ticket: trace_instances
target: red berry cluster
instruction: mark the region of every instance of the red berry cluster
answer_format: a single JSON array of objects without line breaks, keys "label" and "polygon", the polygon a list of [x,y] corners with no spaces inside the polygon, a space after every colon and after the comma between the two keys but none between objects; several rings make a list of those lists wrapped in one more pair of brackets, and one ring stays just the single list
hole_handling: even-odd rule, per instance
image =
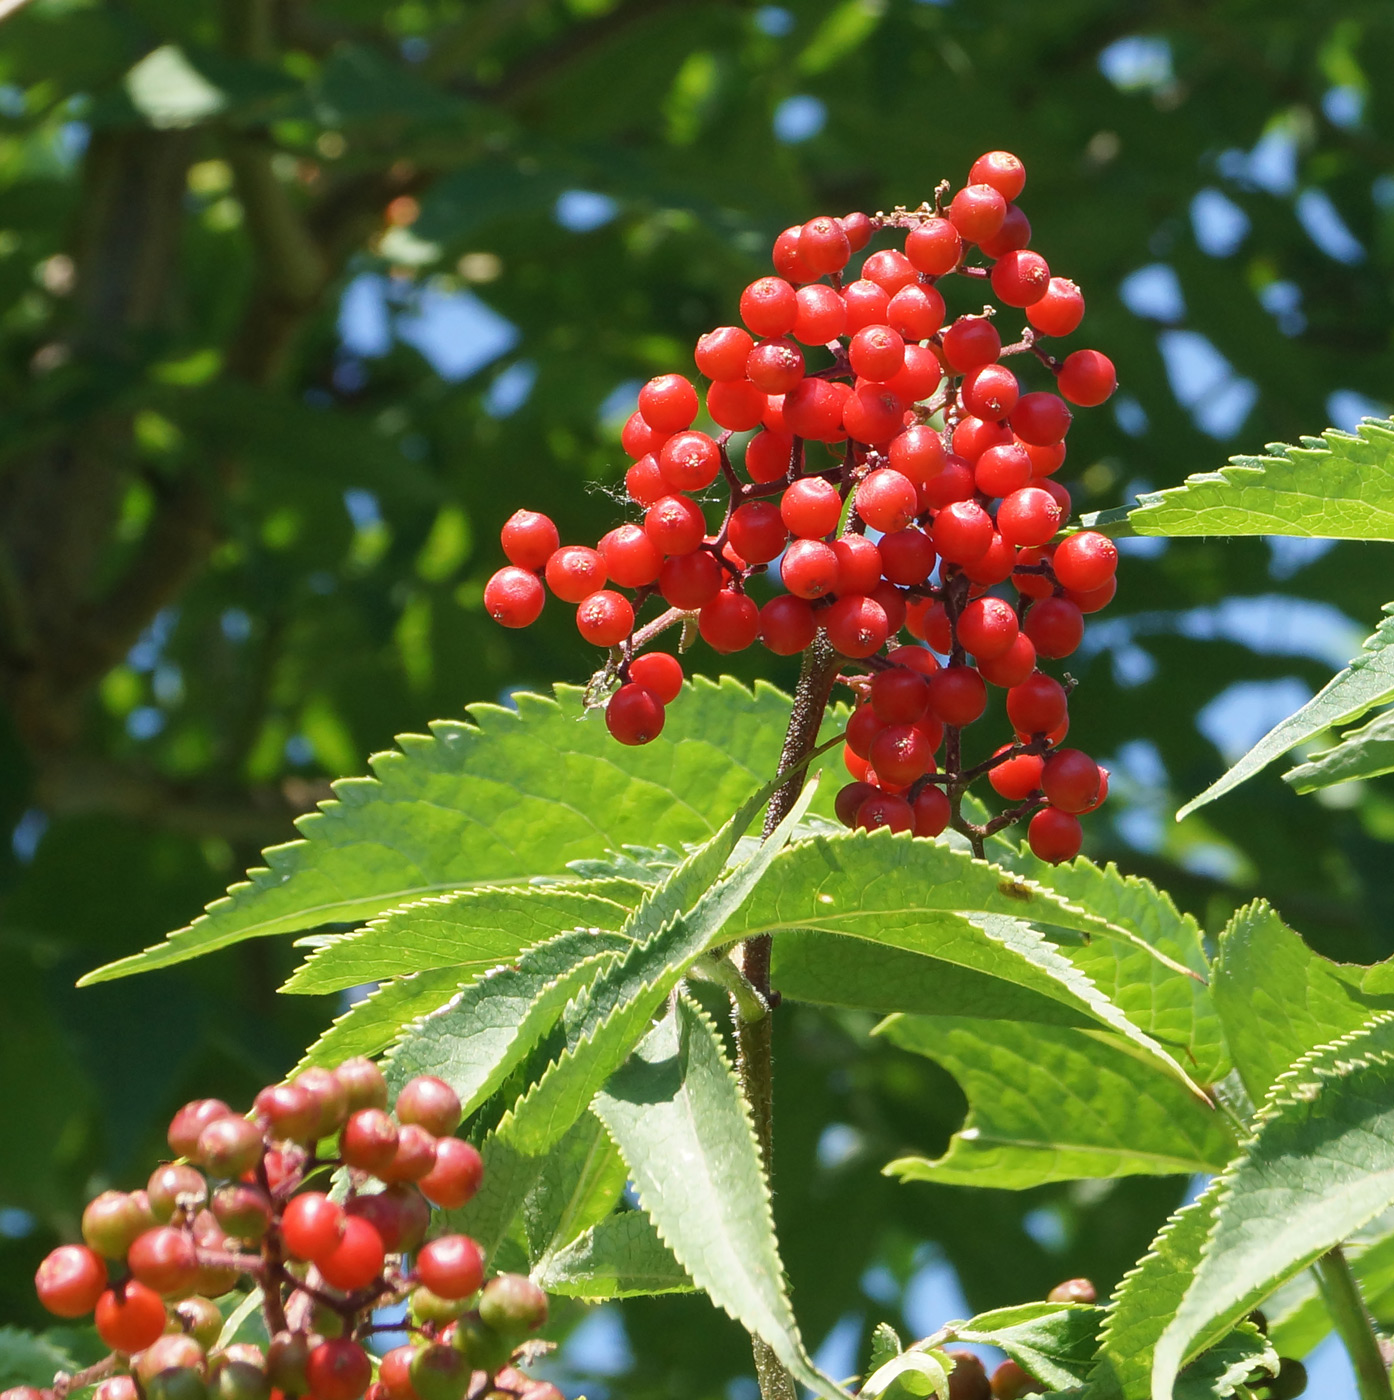
[{"label": "red berry cluster", "polygon": [[[694,426],[703,403],[695,384],[679,373],[651,379],[624,430],[628,494],[644,517],[609,531],[595,547],[564,545],[547,516],[520,510],[502,528],[506,565],[485,586],[486,609],[504,626],[526,627],[540,615],[547,590],[577,607],[576,624],[586,639],[614,650],[604,678],[621,682],[607,703],[607,725],[620,742],[639,745],[656,737],[683,678],[675,656],[640,650],[669,625],[686,620],[721,654],[761,643],[781,656],[824,644],[866,673],[845,675],[861,699],[848,734],[849,784],[837,804],[846,824],[936,835],[952,824],[980,848],[987,831],[1029,816],[1031,848],[1051,862],[1072,858],[1082,844],[1078,817],[1103,801],[1107,775],[1082,752],[1058,748],[1067,728],[1067,688],[1037,665],[1071,655],[1082,639],[1084,614],[1104,608],[1115,592],[1116,547],[1100,533],[1084,531],[1056,541],[1072,510],[1068,492],[1052,478],[1064,461],[1072,407],[1101,405],[1117,387],[1113,364],[1096,350],[1078,349],[1058,361],[1040,341],[1074,332],[1085,313],[1082,292],[1029,249],[1030,223],[1015,201],[1026,181],[1019,159],[994,151],[974,162],[965,188],[914,211],[819,218],[783,231],[773,246],[774,275],[752,282],[739,299],[742,322],[703,334],[694,349],[712,432]],[[989,684],[1003,688],[1015,739],[972,768],[963,765],[960,732],[986,711]],[[948,320],[940,280],[952,273],[969,280],[1030,322],[1016,342],[1004,346],[992,306]],[[982,828],[963,819],[959,799],[969,783],[982,774],[1016,807]],[[776,561],[784,590],[759,607],[746,588]],[[1050,389],[1026,389],[1005,361],[1018,356],[1053,380]],[[638,612],[656,596],[668,610],[636,630]],[[713,532],[703,501],[720,493],[725,517]],[[850,262],[885,232],[904,244],[865,252],[855,273]],[[934,650],[896,644],[902,629]]]},{"label": "red berry cluster", "polygon": [[[423,1075],[404,1085],[390,1114],[387,1083],[372,1061],[357,1058],[262,1090],[245,1118],[214,1098],[184,1104],[169,1124],[168,1143],[177,1160],[157,1168],[142,1191],[105,1191],[89,1203],[82,1217],[83,1244],[60,1245],[39,1266],[35,1284],[42,1305],[62,1319],[95,1315],[96,1332],[113,1354],[61,1388],[100,1379],[96,1400],[380,1400],[456,1400],[501,1392],[534,1400],[561,1400],[554,1386],[529,1381],[509,1366],[516,1344],[546,1321],[547,1297],[528,1278],[501,1274],[485,1283],[483,1257],[469,1236],[449,1233],[426,1242],[432,1205],[451,1210],[466,1204],[479,1187],[484,1167],[476,1148],[453,1135],[461,1119],[461,1102],[446,1082]],[[270,1345],[218,1345],[224,1315],[213,1301],[247,1280],[261,1288]],[[407,1299],[417,1342],[386,1353],[376,1375],[364,1342],[377,1330],[373,1310]],[[306,1184],[341,1168],[348,1187],[340,1200]],[[0,1400],[37,1400],[42,1392],[5,1391]]]}]

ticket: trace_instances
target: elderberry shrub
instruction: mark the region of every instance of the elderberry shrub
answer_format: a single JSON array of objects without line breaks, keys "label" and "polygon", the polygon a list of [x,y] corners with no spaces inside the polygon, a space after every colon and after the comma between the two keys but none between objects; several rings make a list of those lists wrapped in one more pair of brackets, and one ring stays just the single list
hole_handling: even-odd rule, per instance
[{"label": "elderberry shrub", "polygon": [[[193,1100],[175,1113],[167,1134],[174,1160],[157,1168],[141,1191],[105,1191],[89,1203],[81,1220],[84,1243],[59,1246],[43,1260],[35,1277],[39,1299],[49,1311],[67,1320],[94,1315],[95,1329],[111,1355],[78,1376],[59,1376],[53,1392],[24,1387],[0,1393],[0,1400],[46,1400],[98,1381],[95,1400],[360,1400],[462,1400],[462,1396],[561,1400],[555,1386],[523,1376],[513,1365],[518,1345],[547,1321],[547,1296],[525,1276],[501,1274],[485,1282],[482,1252],[469,1236],[445,1233],[427,1242],[432,1206],[455,1210],[472,1199],[484,1171],[476,1148],[453,1135],[461,1120],[461,1101],[444,1081],[424,1075],[404,1084],[390,1113],[388,1085],[372,1061],[357,1058],[262,1090],[245,1118],[217,1099]],[[220,1344],[224,1311],[212,1302],[243,1284],[259,1286],[270,1345]],[[413,1341],[384,1355],[375,1381],[366,1344],[377,1308],[406,1300]],[[344,1189],[327,1195],[333,1172]]]},{"label": "elderberry shrub", "polygon": [[[693,356],[706,391],[676,372],[650,380],[623,432],[628,496],[643,518],[611,529],[595,547],[564,545],[549,517],[521,509],[502,528],[507,564],[485,586],[486,609],[505,627],[526,627],[539,617],[548,591],[574,605],[581,635],[613,652],[592,693],[609,691],[606,724],[622,744],[656,739],[683,677],[675,656],[643,650],[668,627],[694,619],[702,640],[723,655],[760,643],[780,656],[831,647],[857,700],[844,755],[852,780],[838,796],[837,812],[846,825],[936,836],[951,825],[981,849],[986,834],[1025,819],[1033,851],[1051,863],[1073,859],[1082,843],[1079,815],[1095,810],[1107,795],[1107,772],[1080,750],[1061,748],[1069,726],[1067,688],[1045,668],[1079,648],[1085,618],[1114,597],[1117,550],[1100,532],[1062,533],[1072,512],[1070,494],[1057,480],[1074,407],[1101,405],[1117,387],[1113,363],[1092,348],[1054,357],[1041,342],[1075,332],[1085,312],[1083,293],[1029,248],[1030,224],[1015,202],[1026,182],[1023,164],[1008,152],[990,152],[972,165],[966,185],[946,203],[947,183],[919,210],[816,218],[782,232],[772,248],[776,275],[759,278],[740,295],[741,326],[721,326],[698,339]],[[964,278],[1029,323],[1005,346],[996,306],[949,320],[938,282],[950,274]],[[970,765],[961,734],[986,712],[989,686],[1004,689],[1012,739]],[[983,827],[966,821],[960,798],[982,776],[1011,806]],[[783,592],[758,607],[746,586],[778,560]],[[1046,387],[1020,382],[1008,359],[1029,368]],[[637,618],[650,601],[666,607],[644,624]],[[901,244],[869,250],[885,234]],[[706,506],[723,511],[714,530]]]}]

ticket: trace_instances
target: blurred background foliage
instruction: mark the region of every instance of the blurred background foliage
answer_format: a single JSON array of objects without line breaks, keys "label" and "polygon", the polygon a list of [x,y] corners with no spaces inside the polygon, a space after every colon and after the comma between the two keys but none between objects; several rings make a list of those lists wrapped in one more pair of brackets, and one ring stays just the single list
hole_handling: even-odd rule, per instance
[{"label": "blurred background foliage", "polygon": [[[71,1236],[85,1192],[141,1180],[172,1107],[194,1093],[243,1100],[290,1065],[336,1007],[274,995],[294,952],[260,941],[155,976],[74,993],[73,978],[186,922],[372,750],[469,702],[588,675],[594,659],[559,606],[525,635],[504,633],[481,610],[500,523],[520,503],[551,512],[569,541],[593,540],[613,520],[624,462],[617,433],[644,378],[689,365],[694,337],[727,320],[779,229],[816,213],[917,203],[994,146],[1023,156],[1036,246],[1088,296],[1083,342],[1113,355],[1124,387],[1107,409],[1079,416],[1066,469],[1080,510],[1108,507],[1262,445],[1389,410],[1394,210],[1394,18],[1386,0],[790,0],[777,6],[693,0],[34,0],[0,25],[0,820],[0,1319],[36,1323],[30,1272],[56,1235]],[[1090,824],[1092,852],[1154,877],[1212,928],[1260,890],[1326,954],[1365,962],[1394,953],[1394,793],[1387,781],[1298,800],[1271,771],[1178,828],[1173,810],[1349,657],[1393,593],[1389,549],[1372,545],[1130,541],[1116,607],[1092,626],[1074,732],[1116,770],[1111,812]],[[834,1375],[855,1369],[878,1317],[924,1332],[948,1315],[1027,1298],[1079,1272],[1111,1287],[1186,1187],[1168,1179],[995,1195],[884,1183],[878,1167],[905,1145],[934,1150],[962,1120],[963,1096],[936,1067],[868,1041],[869,1024],[799,1011],[780,1025],[776,1209],[802,1323]],[[591,1394],[744,1397],[749,1357],[740,1332],[698,1300],[664,1300],[589,1315],[566,1355]],[[787,663],[751,654],[694,665],[792,681]]]}]

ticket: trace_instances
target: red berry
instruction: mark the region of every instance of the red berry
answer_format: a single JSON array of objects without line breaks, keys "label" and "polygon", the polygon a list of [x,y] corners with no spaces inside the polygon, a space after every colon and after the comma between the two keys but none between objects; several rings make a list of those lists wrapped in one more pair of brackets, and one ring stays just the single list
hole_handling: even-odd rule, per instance
[{"label": "red berry", "polygon": [[1023,443],[1036,446],[1049,446],[1060,442],[1069,430],[1072,415],[1065,402],[1056,395],[1046,392],[1034,392],[1023,395],[1018,401],[1010,416],[1011,427]]},{"label": "red berry", "polygon": [[[793,329],[798,307],[795,288],[780,277],[764,277],[748,285],[740,296],[740,314],[746,325],[754,335],[764,338],[783,336]],[[816,276],[804,280],[816,280]]]},{"label": "red berry", "polygon": [[200,1135],[196,1149],[197,1159],[213,1177],[229,1178],[239,1177],[253,1168],[260,1159],[264,1147],[262,1130],[244,1118],[230,1116],[209,1123]]},{"label": "red berry", "polygon": [[864,801],[856,813],[856,827],[870,831],[888,827],[893,833],[913,830],[914,816],[909,803],[899,796],[878,791]]},{"label": "red berry", "polygon": [[938,431],[926,425],[915,424],[891,440],[889,451],[890,465],[916,484],[922,486],[935,478],[945,466],[946,456],[942,439]]},{"label": "red berry", "polygon": [[[846,732],[846,745],[860,758],[865,759],[869,757],[871,744],[885,724],[870,703],[860,705],[851,715]],[[924,697],[927,704],[927,689]]]},{"label": "red berry", "polygon": [[[683,670],[681,664],[675,656],[665,652],[650,652],[633,659],[629,666],[630,679],[648,689],[665,705],[673,702],[680,694],[683,681]],[[442,1147],[453,1139],[442,1139]]]},{"label": "red berry", "polygon": [[[851,777],[858,782],[867,783],[870,770],[870,763],[864,758],[859,756],[853,752],[849,745],[844,743],[842,754],[844,766]],[[869,775],[874,779],[874,774]]]},{"label": "red berry", "polygon": [[[457,1209],[467,1203],[477,1191],[483,1176],[483,1164],[479,1152],[470,1144],[449,1136],[438,1139],[434,1166],[418,1183],[421,1193],[434,1204],[444,1209]],[[665,656],[665,653],[652,653],[631,663],[631,675],[641,661],[654,661]],[[681,683],[681,669],[678,665],[678,687]],[[646,672],[662,669],[649,666]],[[673,663],[677,667],[675,658],[668,657]]]},{"label": "red berry", "polygon": [[792,436],[764,430],[756,434],[746,446],[744,462],[747,473],[755,483],[765,484],[784,478],[790,469],[793,444]]},{"label": "red berry", "polygon": [[841,336],[846,329],[847,311],[842,297],[832,288],[819,283],[799,288],[796,294],[797,310],[792,332],[796,339],[806,345],[825,345]]},{"label": "red berry", "polygon": [[1005,252],[994,265],[990,279],[994,294],[1007,306],[1018,308],[1029,307],[1045,297],[1050,281],[1049,266],[1040,254],[1025,250]]},{"label": "red berry", "polygon": [[645,422],[658,431],[670,434],[686,428],[693,422],[698,410],[698,398],[693,385],[683,376],[676,374],[666,374],[653,378],[639,391],[638,402],[639,411]]},{"label": "red berry", "polygon": [[519,509],[505,523],[501,531],[501,540],[504,553],[511,563],[535,572],[542,569],[553,552],[559,547],[560,541],[556,526],[545,514]]},{"label": "red berry", "polygon": [[857,487],[855,495],[856,510],[871,528],[886,533],[902,530],[908,526],[916,514],[918,498],[915,488],[906,477],[892,468],[879,468],[867,475]]},{"label": "red berry", "polygon": [[851,335],[868,326],[886,324],[891,297],[884,287],[873,281],[863,278],[849,284],[843,289],[842,297],[845,319],[845,333]]},{"label": "red berry", "polygon": [[856,441],[871,444],[887,443],[904,428],[905,403],[895,392],[883,385],[863,383],[847,396],[842,402],[842,422],[847,434]]},{"label": "red berry", "polygon": [[860,251],[869,242],[874,230],[870,219],[865,213],[855,212],[844,216],[838,221],[849,240],[850,247],[852,252]]},{"label": "red berry", "polygon": [[634,610],[628,599],[614,590],[599,590],[588,597],[579,605],[576,615],[576,624],[583,638],[593,645],[604,647],[615,646],[629,636],[634,627]]},{"label": "red berry", "polygon": [[803,354],[793,342],[785,338],[762,340],[752,350],[747,362],[746,373],[749,380],[766,395],[781,395],[793,389],[804,377],[805,365]]},{"label": "red berry", "polygon": [[1044,446],[1030,444],[1022,444],[1032,463],[1033,475],[1038,478],[1048,477],[1062,465],[1067,455],[1067,449],[1064,441]]},{"label": "red berry", "polygon": [[515,629],[527,627],[537,620],[545,605],[545,591],[541,582],[535,574],[516,566],[508,565],[495,572],[485,586],[484,597],[485,609],[494,620],[504,626]]},{"label": "red berry", "polygon": [[969,413],[960,420],[953,429],[952,440],[953,450],[955,454],[976,465],[979,458],[993,447],[1015,445],[1017,440],[1006,424],[982,419]]},{"label": "red berry", "polygon": [[799,234],[798,255],[807,268],[818,276],[839,272],[846,263],[852,251],[850,241],[840,221],[828,216],[819,216],[804,224]]},{"label": "red berry", "polygon": [[622,587],[637,588],[651,584],[657,579],[662,563],[662,554],[641,527],[631,523],[621,525],[606,533],[599,541],[598,548],[609,578]]},{"label": "red berry", "polygon": [[630,499],[641,505],[649,505],[668,493],[669,489],[658,466],[657,458],[651,452],[633,464],[626,473],[625,480],[626,491]]},{"label": "red berry", "polygon": [[904,287],[891,298],[886,315],[886,323],[908,341],[922,341],[938,333],[943,323],[945,308],[943,297],[932,287],[912,284]]},{"label": "red berry", "polygon": [[1015,200],[1025,186],[1026,174],[1024,166],[1020,159],[1012,153],[998,150],[981,155],[972,165],[969,175],[969,184],[987,184],[998,190],[1007,201]]},{"label": "red berry", "polygon": [[388,1350],[382,1357],[379,1368],[379,1382],[385,1389],[389,1400],[421,1400],[411,1384],[410,1367],[416,1349],[408,1344]]},{"label": "red berry", "polygon": [[1086,349],[1073,352],[1065,359],[1057,379],[1057,386],[1061,395],[1069,402],[1086,407],[1096,406],[1106,401],[1117,387],[1117,376],[1112,362],[1100,352]]},{"label": "red berry", "polygon": [[1045,760],[1041,787],[1052,806],[1073,814],[1091,810],[1098,800],[1101,780],[1101,770],[1095,761],[1080,750],[1067,748],[1054,751]]},{"label": "red berry", "polygon": [[937,559],[931,539],[917,528],[907,528],[885,534],[877,546],[885,577],[894,584],[912,586],[923,584],[931,572]]},{"label": "red berry", "polygon": [[785,552],[780,567],[781,578],[786,589],[800,598],[813,599],[837,591],[839,583],[839,568],[837,556],[831,546],[820,540],[800,538],[794,541]]},{"label": "red berry", "polygon": [[1097,792],[1092,802],[1082,810],[1082,814],[1090,813],[1098,809],[1107,800],[1109,785],[1109,770],[1099,765],[1098,769],[1099,781]]},{"label": "red berry", "polygon": [[621,433],[621,443],[627,455],[636,460],[640,459],[649,454],[656,454],[669,434],[651,427],[644,419],[641,413],[636,410],[627,421]]},{"label": "red berry", "polygon": [[850,594],[840,598],[821,616],[829,640],[837,651],[854,659],[868,656],[880,649],[890,634],[889,621],[881,604],[873,598],[861,595]]},{"label": "red berry", "polygon": [[876,793],[877,789],[864,781],[859,780],[848,784],[841,788],[835,798],[835,813],[839,821],[845,826],[851,828],[856,825],[856,817],[861,804]]},{"label": "red berry", "polygon": [[999,191],[989,184],[977,183],[966,186],[957,192],[950,204],[949,218],[965,242],[980,243],[991,238],[1001,227],[1006,215],[1007,201]]},{"label": "red berry", "polygon": [[645,744],[656,738],[663,728],[665,714],[663,705],[656,695],[641,684],[631,682],[620,687],[611,697],[606,706],[606,724],[612,736],[621,743],[633,746]]},{"label": "red berry", "polygon": [[[688,497],[668,495],[654,502],[646,512],[643,528],[656,547],[664,554],[670,556],[686,555],[697,549],[705,537],[706,523],[700,507]],[[604,581],[603,575],[595,587],[601,586]]]},{"label": "red berry", "polygon": [[1068,537],[1057,546],[1052,561],[1056,577],[1064,588],[1081,592],[1088,592],[1104,587],[1113,577],[1117,567],[1118,551],[1112,540],[1096,531],[1082,531]]},{"label": "red berry", "polygon": [[930,770],[933,763],[933,747],[927,734],[912,723],[895,723],[883,728],[874,738],[871,749],[870,761],[879,778],[894,786],[907,786]]},{"label": "red berry", "polygon": [[[929,686],[924,674],[908,667],[897,667],[890,670],[880,671],[873,677],[870,689],[870,710],[880,725],[913,724],[925,714],[929,700]],[[849,724],[849,742],[851,742],[851,728]]]},{"label": "red berry", "polygon": [[1019,632],[1011,646],[1003,653],[993,659],[977,658],[979,672],[988,683],[1003,688],[1008,688],[1021,684],[1034,670],[1036,662],[1036,653],[1034,645],[1024,633]]},{"label": "red berry", "polygon": [[[293,1084],[277,1084],[263,1089],[255,1097],[254,1108],[259,1120],[265,1124],[268,1136],[274,1140],[295,1142],[304,1145],[313,1142],[318,1127],[319,1111],[317,1103],[304,1087]],[[530,574],[539,589],[541,584]]]},{"label": "red berry", "polygon": [[344,1216],[343,1231],[337,1243],[328,1252],[315,1257],[314,1262],[327,1283],[339,1290],[349,1292],[365,1287],[376,1279],[381,1272],[385,1255],[382,1238],[370,1222],[358,1216]]},{"label": "red berry", "polygon": [[665,481],[673,492],[683,491],[690,492],[700,491],[712,483],[721,472],[721,452],[715,441],[705,433],[695,430],[685,430],[675,434],[666,441],[658,455],[659,468]]},{"label": "red berry", "polygon": [[399,1092],[394,1107],[399,1122],[404,1125],[415,1125],[436,1136],[446,1136],[454,1132],[461,1119],[461,1102],[455,1090],[443,1080],[435,1076],[422,1075],[410,1079]]},{"label": "red berry", "polygon": [[1049,806],[1033,815],[1028,827],[1028,841],[1031,849],[1038,858],[1052,864],[1057,864],[1073,859],[1080,851],[1082,844],[1082,829],[1077,817]]},{"label": "red berry", "polygon": [[714,382],[707,391],[706,403],[709,414],[718,425],[733,432],[744,432],[759,426],[766,408],[766,395],[746,378],[737,380]]},{"label": "red berry", "polygon": [[783,415],[787,431],[796,436],[821,441],[836,441],[843,436],[842,420],[844,403],[850,392],[847,385],[814,378],[806,378],[783,399]]},{"label": "red berry", "polygon": [[192,1157],[196,1151],[199,1137],[209,1123],[219,1118],[230,1116],[232,1111],[223,1101],[215,1099],[205,1099],[188,1102],[179,1109],[172,1120],[168,1132],[168,1140],[172,1151],[179,1157]]},{"label": "red berry", "polygon": [[904,250],[911,264],[921,272],[934,276],[944,275],[957,267],[962,255],[962,237],[950,219],[936,217],[927,220],[908,232]]},{"label": "red berry", "polygon": [[800,225],[793,225],[782,232],[775,241],[772,252],[772,260],[778,274],[792,282],[814,282],[818,277],[804,261],[799,250],[799,239],[802,231]]},{"label": "red berry", "polygon": [[986,686],[977,670],[970,666],[950,665],[938,671],[929,678],[929,709],[945,726],[964,727],[980,718],[986,707]]},{"label": "red berry", "polygon": [[888,660],[899,666],[907,666],[925,676],[931,675],[939,669],[939,663],[930,651],[918,645],[904,645],[897,647],[888,653]]},{"label": "red berry", "polygon": [[396,1184],[375,1195],[361,1195],[350,1198],[345,1207],[345,1215],[366,1220],[373,1226],[387,1251],[394,1253],[414,1250],[424,1239],[431,1217],[429,1204],[418,1188],[407,1184]]},{"label": "red berry", "polygon": [[903,337],[887,325],[869,325],[855,332],[849,343],[848,355],[854,373],[870,381],[883,382],[903,367],[905,346]]},{"label": "red berry", "polygon": [[127,1262],[132,1274],[143,1284],[161,1294],[170,1295],[187,1291],[197,1277],[199,1266],[195,1245],[191,1237],[182,1230],[171,1226],[160,1226],[145,1232],[134,1241],[128,1253]]},{"label": "red berry", "polygon": [[1064,689],[1056,680],[1036,670],[1022,682],[1008,690],[1006,702],[1008,718],[1017,732],[1026,735],[1051,734],[1067,717],[1067,698]]},{"label": "red berry", "polygon": [[983,588],[993,586],[1010,578],[1015,562],[1015,548],[998,533],[994,533],[986,551],[980,557],[961,566],[963,573],[974,583]]},{"label": "red berry", "polygon": [[891,249],[877,252],[867,257],[862,268],[862,278],[878,284],[892,297],[903,287],[915,283],[917,279],[916,270],[911,262],[901,252]]},{"label": "red berry", "polygon": [[883,580],[868,596],[882,607],[887,619],[887,638],[895,636],[905,624],[908,611],[906,595],[893,584]]},{"label": "red berry", "polygon": [[700,635],[717,653],[728,654],[743,650],[753,644],[760,632],[760,614],[757,605],[743,593],[724,588],[700,610],[698,621]]},{"label": "red berry", "polygon": [[309,1260],[325,1254],[333,1249],[341,1237],[345,1215],[340,1206],[320,1192],[306,1192],[292,1198],[285,1207],[282,1218],[282,1231],[287,1250],[294,1258]]},{"label": "red berry", "polygon": [[964,379],[961,391],[962,402],[969,412],[986,421],[999,422],[1007,418],[1019,399],[1019,386],[1014,374],[1003,365],[992,363],[969,372]]},{"label": "red berry", "polygon": [[1051,277],[1045,295],[1027,307],[1027,319],[1042,335],[1055,336],[1068,335],[1076,329],[1082,320],[1085,308],[1084,299],[1080,290],[1073,282],[1061,277]]},{"label": "red berry", "polygon": [[760,614],[761,639],[767,649],[778,655],[793,655],[803,650],[813,642],[817,632],[817,620],[813,610],[807,601],[790,593],[771,598],[762,608]]},{"label": "red berry", "polygon": [[50,1312],[60,1317],[73,1318],[84,1316],[93,1310],[107,1285],[107,1266],[98,1254],[84,1245],[63,1245],[51,1251],[40,1264],[35,1276],[35,1287],[40,1302]]},{"label": "red berry", "polygon": [[832,541],[832,548],[838,560],[838,591],[843,593],[871,594],[881,582],[882,556],[878,546],[862,535],[848,535]]},{"label": "red berry", "polygon": [[1025,486],[1009,494],[999,507],[996,521],[999,532],[1006,541],[1015,546],[1039,546],[1048,542],[1058,530],[1062,519],[1061,507],[1051,492],[1039,486]]},{"label": "red berry", "polygon": [[367,1353],[358,1343],[346,1338],[322,1342],[311,1349],[306,1364],[306,1376],[315,1400],[355,1400],[364,1394],[372,1380],[372,1365]]},{"label": "red berry", "polygon": [[973,468],[962,458],[950,455],[939,473],[923,487],[921,505],[927,509],[939,509],[954,502],[969,501],[975,493],[976,488]]},{"label": "red berry", "polygon": [[1001,349],[1001,339],[991,321],[983,316],[964,316],[955,321],[944,333],[942,342],[944,356],[950,368],[957,373],[963,373],[995,362]]},{"label": "red berry", "polygon": [[1084,627],[1082,613],[1076,604],[1063,597],[1051,597],[1034,602],[1026,616],[1024,629],[1039,655],[1056,659],[1071,655],[1078,647],[1083,637]]},{"label": "red berry", "polygon": [[738,380],[744,377],[746,360],[754,343],[748,332],[740,327],[729,326],[716,328],[700,337],[695,348],[694,359],[699,371],[712,381]]},{"label": "red berry", "polygon": [[989,497],[1007,497],[1029,484],[1032,479],[1031,459],[1023,447],[1014,442],[988,447],[977,459],[974,465],[974,479],[979,490]]},{"label": "red berry", "polygon": [[1085,614],[1092,614],[1107,606],[1116,594],[1117,580],[1111,577],[1099,588],[1083,592],[1068,589],[1067,596]]},{"label": "red berry", "polygon": [[972,600],[963,610],[958,621],[958,638],[965,649],[979,660],[988,660],[1001,656],[1011,648],[1018,636],[1019,628],[1015,610],[1002,599],[989,596]]},{"label": "red berry", "polygon": [[998,794],[1009,801],[1023,801],[1040,789],[1044,761],[1039,754],[1019,754],[1003,761],[989,771],[989,782]]},{"label": "red berry", "polygon": [[997,233],[979,245],[982,252],[991,259],[998,259],[1006,255],[1026,248],[1030,244],[1032,234],[1030,222],[1018,205],[1009,202],[1003,222]]},{"label": "red berry", "polygon": [[390,1167],[397,1151],[399,1133],[397,1123],[384,1111],[375,1107],[352,1113],[341,1131],[339,1143],[340,1153],[346,1165],[376,1174]]},{"label": "red berry", "polygon": [[127,1355],[145,1350],[163,1333],[167,1321],[164,1303],[156,1292],[134,1279],[129,1279],[102,1294],[95,1304],[95,1327],[102,1341],[113,1350]]},{"label": "red berry", "polygon": [[994,533],[992,520],[985,510],[973,500],[951,502],[939,511],[932,529],[932,538],[936,551],[946,562],[964,564],[980,558],[991,544]]},{"label": "red berry", "polygon": [[438,1297],[455,1300],[469,1297],[479,1290],[483,1281],[483,1260],[478,1246],[468,1236],[456,1234],[441,1237],[423,1247],[416,1258],[416,1272],[421,1281]]},{"label": "red berry", "polygon": [[554,595],[566,602],[578,604],[606,584],[606,572],[603,558],[596,550],[583,546],[565,546],[554,552],[545,566],[546,583]]},{"label": "red berry", "polygon": [[801,538],[816,538],[828,535],[836,529],[842,512],[842,500],[836,487],[820,477],[806,477],[792,483],[780,497],[779,515],[790,533]]},{"label": "red berry", "polygon": [[659,589],[665,600],[672,606],[687,610],[698,610],[715,597],[721,586],[724,576],[721,567],[707,550],[696,550],[690,553],[675,556],[665,561],[659,576]]},{"label": "red berry", "polygon": [[914,833],[917,837],[930,838],[937,836],[947,828],[951,815],[951,808],[949,798],[942,788],[933,784],[926,784],[912,804]]}]

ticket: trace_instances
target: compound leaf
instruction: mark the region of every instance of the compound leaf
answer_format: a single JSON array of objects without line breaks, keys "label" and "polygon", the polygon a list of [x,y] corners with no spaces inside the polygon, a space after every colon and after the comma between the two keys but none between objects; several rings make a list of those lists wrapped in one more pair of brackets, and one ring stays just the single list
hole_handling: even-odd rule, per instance
[{"label": "compound leaf", "polygon": [[447,967],[387,981],[355,1003],[334,1021],[306,1051],[296,1071],[313,1066],[336,1066],[344,1060],[357,1056],[374,1056],[392,1044],[403,1027],[418,1017],[428,1014],[449,1002],[458,991],[466,976],[464,969]]},{"label": "compound leaf", "polygon": [[1311,755],[1309,759],[1284,775],[1284,780],[1302,794],[1348,781],[1377,777],[1394,771],[1394,709],[1381,713],[1364,726],[1347,732],[1333,748]]},{"label": "compound leaf", "polygon": [[950,1339],[999,1347],[1034,1377],[1054,1390],[1083,1384],[1092,1366],[1105,1310],[1094,1305],[1042,1302],[1003,1308],[981,1314],[966,1323],[950,1323],[945,1330],[953,1334]]},{"label": "compound leaf", "polygon": [[607,1216],[563,1248],[545,1257],[533,1271],[533,1279],[551,1294],[595,1300],[691,1291],[696,1287],[643,1211],[625,1211]]}]

